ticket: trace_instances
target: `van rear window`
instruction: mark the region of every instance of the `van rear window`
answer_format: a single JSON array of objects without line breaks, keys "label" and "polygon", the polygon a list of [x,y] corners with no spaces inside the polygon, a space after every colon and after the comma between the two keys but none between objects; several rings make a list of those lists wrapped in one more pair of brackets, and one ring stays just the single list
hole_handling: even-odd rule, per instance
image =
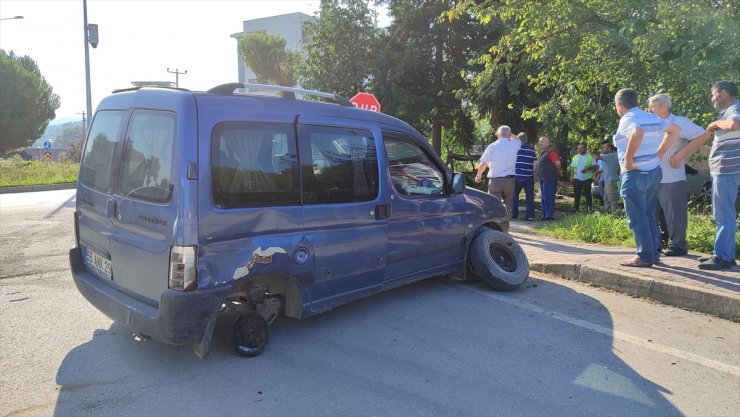
[{"label": "van rear window", "polygon": [[113,160],[115,151],[119,141],[119,133],[125,113],[121,111],[100,111],[96,115],[92,124],[83,155],[79,175],[81,183],[96,190],[103,192],[110,192],[112,188],[111,178],[113,169],[115,165]]},{"label": "van rear window", "polygon": [[252,123],[238,122],[226,122],[218,124],[214,129],[212,136],[212,186],[214,202],[219,206],[229,208],[244,207],[300,205],[298,166],[293,126],[289,124]]},{"label": "van rear window", "polygon": [[173,157],[173,148],[175,136],[175,117],[173,113],[164,111],[138,110],[133,114],[128,126],[121,164],[120,185],[121,194],[127,197],[160,203],[170,201],[174,188],[172,163]]}]

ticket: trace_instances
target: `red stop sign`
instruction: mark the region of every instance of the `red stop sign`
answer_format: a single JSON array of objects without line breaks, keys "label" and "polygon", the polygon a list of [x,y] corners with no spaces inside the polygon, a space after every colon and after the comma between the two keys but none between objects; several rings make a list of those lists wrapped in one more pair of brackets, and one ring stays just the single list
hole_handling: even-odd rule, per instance
[{"label": "red stop sign", "polygon": [[349,100],[355,107],[363,109],[377,112],[381,112],[381,106],[379,102],[373,94],[360,92],[353,97]]}]

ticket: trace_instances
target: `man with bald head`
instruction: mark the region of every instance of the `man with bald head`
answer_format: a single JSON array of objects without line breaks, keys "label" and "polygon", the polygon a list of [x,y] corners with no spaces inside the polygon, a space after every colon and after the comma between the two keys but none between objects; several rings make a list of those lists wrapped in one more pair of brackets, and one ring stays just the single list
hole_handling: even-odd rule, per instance
[{"label": "man with bald head", "polygon": [[521,143],[519,140],[511,140],[512,132],[510,126],[502,125],[497,129],[496,134],[497,140],[487,147],[480,159],[480,164],[475,179],[475,183],[480,183],[484,172],[488,169],[488,193],[501,198],[507,209],[508,216],[511,216],[512,207],[515,188],[516,167],[517,156]]}]

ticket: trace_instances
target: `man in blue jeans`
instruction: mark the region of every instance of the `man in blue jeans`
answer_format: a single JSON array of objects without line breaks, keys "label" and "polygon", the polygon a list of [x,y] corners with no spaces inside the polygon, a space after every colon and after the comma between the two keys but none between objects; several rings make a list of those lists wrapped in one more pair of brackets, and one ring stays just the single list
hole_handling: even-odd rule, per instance
[{"label": "man in blue jeans", "polygon": [[740,102],[737,98],[737,86],[729,81],[723,80],[718,82],[711,88],[711,101],[715,108],[720,111],[719,119],[709,124],[707,130],[708,134],[695,139],[671,157],[670,162],[671,166],[676,167],[690,154],[707,142],[711,134],[715,136],[709,158],[710,172],[712,179],[712,207],[717,228],[713,252],[713,256],[700,258],[699,269],[716,270],[730,269],[736,262],[735,236],[737,232],[737,213],[735,205],[740,184]]},{"label": "man in blue jeans", "polygon": [[548,137],[544,136],[539,139],[539,143],[541,151],[537,165],[537,172],[540,180],[541,194],[542,220],[554,220],[555,202],[558,179],[562,176],[561,160],[557,152],[552,145]]},{"label": "man in blue jeans", "polygon": [[513,197],[511,219],[518,219],[518,210],[519,196],[522,189],[525,191],[525,198],[526,220],[530,221],[534,219],[534,213],[535,209],[534,200],[534,162],[537,158],[533,147],[529,145],[527,134],[521,131],[517,136],[522,145],[517,153],[517,158],[515,168],[515,188]]},{"label": "man in blue jeans", "polygon": [[637,94],[635,90],[627,88],[618,91],[615,97],[615,107],[620,119],[617,131],[613,138],[622,171],[622,181],[621,192],[630,229],[633,231],[636,243],[636,255],[619,265],[631,267],[650,267],[660,259],[659,245],[660,239],[656,215],[658,185],[662,177],[660,165],[660,157],[665,150],[667,143],[671,143],[678,135],[678,127],[638,108]]}]

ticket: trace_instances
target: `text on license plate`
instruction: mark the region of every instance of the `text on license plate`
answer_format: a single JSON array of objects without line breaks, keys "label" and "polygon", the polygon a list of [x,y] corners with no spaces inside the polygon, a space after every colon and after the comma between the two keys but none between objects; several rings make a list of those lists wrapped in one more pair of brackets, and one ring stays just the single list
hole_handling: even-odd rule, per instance
[{"label": "text on license plate", "polygon": [[86,248],[86,263],[88,267],[92,268],[105,277],[109,279],[111,278],[111,261],[91,250]]}]

